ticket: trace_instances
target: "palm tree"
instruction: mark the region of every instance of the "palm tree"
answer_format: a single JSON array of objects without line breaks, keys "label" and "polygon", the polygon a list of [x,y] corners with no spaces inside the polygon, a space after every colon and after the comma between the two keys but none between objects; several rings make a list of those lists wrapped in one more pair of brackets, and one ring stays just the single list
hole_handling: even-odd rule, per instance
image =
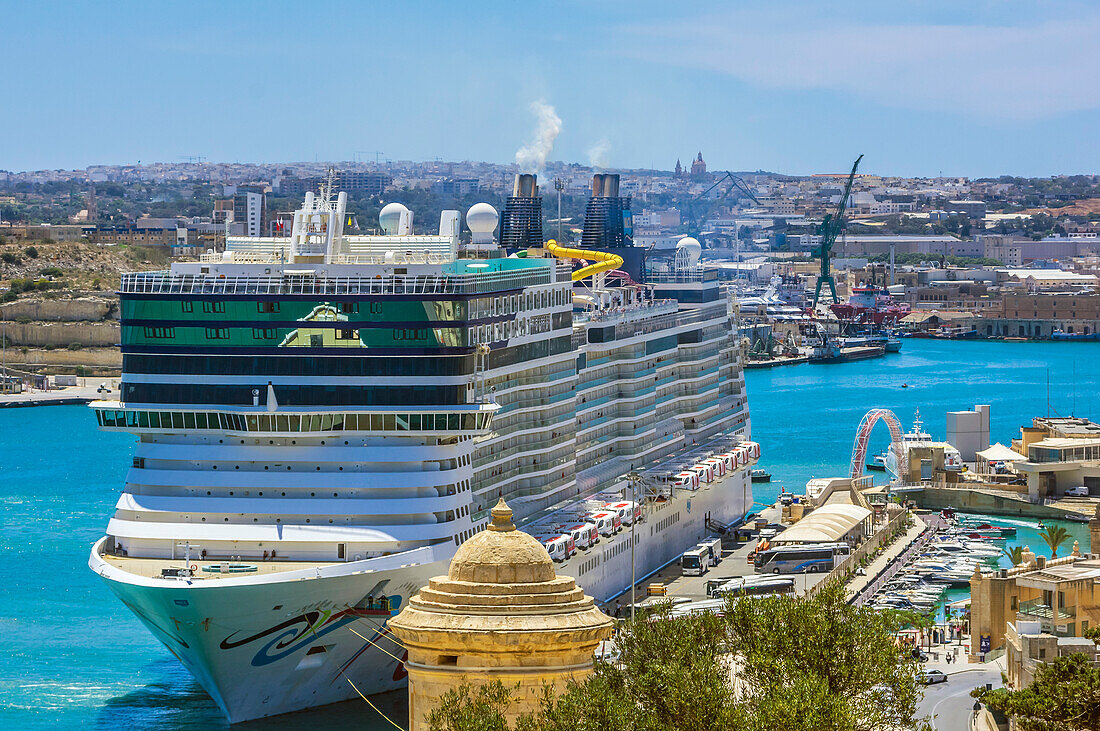
[{"label": "palm tree", "polygon": [[1063,526],[1050,526],[1040,533],[1040,536],[1050,549],[1052,559],[1057,557],[1057,551],[1060,545],[1065,542],[1070,538],[1068,531]]},{"label": "palm tree", "polygon": [[1010,559],[1013,566],[1017,566],[1023,561],[1023,547],[1019,546],[1015,546],[1011,548],[1006,547],[1002,549],[1004,554]]}]

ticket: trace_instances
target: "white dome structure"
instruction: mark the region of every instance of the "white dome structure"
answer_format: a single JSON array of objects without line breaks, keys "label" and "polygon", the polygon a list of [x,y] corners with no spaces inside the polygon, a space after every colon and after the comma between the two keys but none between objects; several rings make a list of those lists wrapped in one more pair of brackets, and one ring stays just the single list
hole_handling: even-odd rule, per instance
[{"label": "white dome structure", "polygon": [[403,216],[408,216],[411,221],[411,213],[409,209],[401,203],[391,202],[382,208],[379,215],[379,223],[383,231],[387,235],[398,235],[401,227],[401,220]]},{"label": "white dome structure", "polygon": [[686,258],[686,265],[693,266],[697,264],[700,258],[702,247],[699,241],[693,237],[688,236],[679,240],[676,246],[678,262],[682,257]]},{"label": "white dome structure", "polygon": [[474,233],[492,233],[495,229],[499,220],[499,215],[496,209],[491,205],[484,202],[474,204],[467,212],[466,217],[467,227]]}]

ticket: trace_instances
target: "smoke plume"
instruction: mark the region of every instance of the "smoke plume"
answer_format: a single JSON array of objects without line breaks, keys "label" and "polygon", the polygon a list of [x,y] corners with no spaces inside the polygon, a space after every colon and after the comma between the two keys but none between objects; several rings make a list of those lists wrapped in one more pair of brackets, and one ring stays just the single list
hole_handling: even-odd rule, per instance
[{"label": "smoke plume", "polygon": [[538,173],[543,169],[552,150],[556,138],[561,130],[561,120],[556,113],[553,107],[543,100],[539,100],[531,103],[530,107],[536,118],[536,127],[534,137],[530,143],[522,147],[516,152],[515,161],[523,172]]},{"label": "smoke plume", "polygon": [[611,145],[610,141],[606,138],[602,138],[587,149],[588,160],[591,167],[599,169],[606,169],[609,165],[609,156]]}]

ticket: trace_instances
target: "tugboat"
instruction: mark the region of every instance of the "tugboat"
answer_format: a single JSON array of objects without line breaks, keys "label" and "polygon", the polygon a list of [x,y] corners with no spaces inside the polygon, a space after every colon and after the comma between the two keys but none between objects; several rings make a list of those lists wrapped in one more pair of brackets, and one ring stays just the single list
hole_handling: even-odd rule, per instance
[{"label": "tugboat", "polygon": [[767,470],[760,468],[751,470],[751,482],[770,482],[771,476]]}]

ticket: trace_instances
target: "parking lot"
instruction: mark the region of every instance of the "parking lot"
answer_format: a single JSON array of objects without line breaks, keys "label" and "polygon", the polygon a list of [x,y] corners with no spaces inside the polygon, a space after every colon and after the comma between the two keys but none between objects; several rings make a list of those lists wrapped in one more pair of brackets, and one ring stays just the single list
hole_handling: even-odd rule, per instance
[{"label": "parking lot", "polygon": [[[708,581],[732,579],[747,576],[757,576],[752,563],[746,557],[758,545],[755,531],[742,530],[742,534],[748,532],[749,536],[742,535],[742,540],[734,542],[732,535],[723,540],[722,559],[718,565],[710,568],[703,576],[683,576],[678,560],[647,579],[639,582],[636,588],[637,601],[641,602],[647,598],[647,588],[654,584],[665,585],[667,598],[681,598],[694,600],[707,599],[706,589]],[[824,579],[828,574],[791,574],[787,576],[795,581],[795,593],[800,594]],[[760,511],[760,516],[770,523],[778,523],[781,513],[777,506],[772,506]],[[630,599],[628,594],[617,598],[624,608],[629,605]],[[613,600],[607,607],[613,611],[615,604]]]}]

